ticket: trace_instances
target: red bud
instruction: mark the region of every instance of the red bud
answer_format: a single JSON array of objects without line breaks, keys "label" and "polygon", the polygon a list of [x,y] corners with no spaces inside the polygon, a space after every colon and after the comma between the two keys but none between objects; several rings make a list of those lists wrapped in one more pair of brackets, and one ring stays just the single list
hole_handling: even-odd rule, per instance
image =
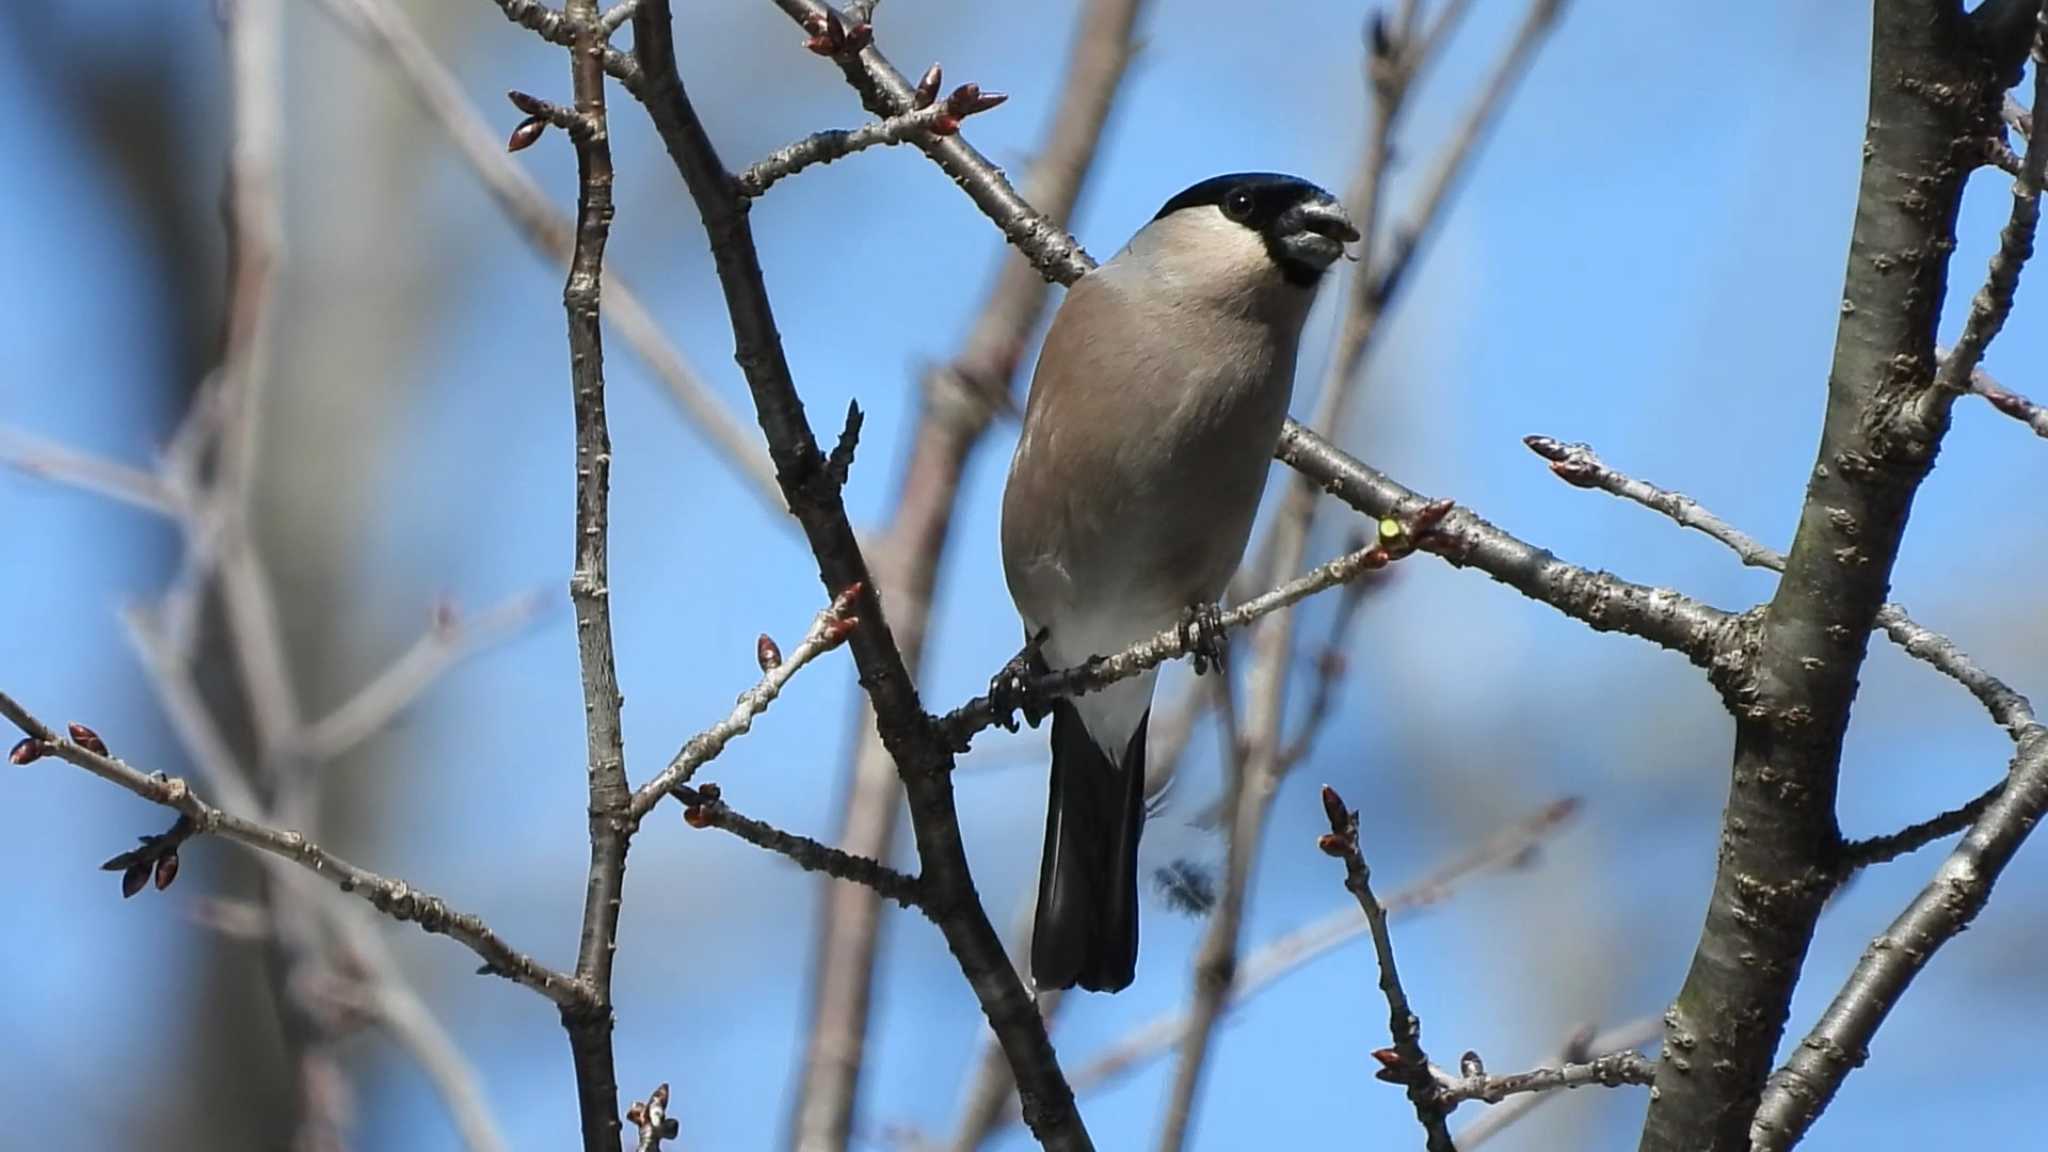
[{"label": "red bud", "polygon": [[701,805],[691,805],[684,808],[683,817],[686,823],[692,828],[701,829],[710,826],[710,818]]},{"label": "red bud", "polygon": [[71,723],[68,727],[70,738],[77,745],[100,756],[108,756],[108,749],[101,737],[92,729],[80,723]]},{"label": "red bud", "polygon": [[1333,828],[1341,827],[1348,823],[1349,813],[1342,798],[1332,787],[1326,785],[1321,788],[1320,796],[1328,819]]},{"label": "red bud", "polygon": [[516,90],[511,90],[506,94],[509,100],[517,110],[529,116],[545,116],[546,106],[544,102],[533,96],[524,92]]},{"label": "red bud", "polygon": [[9,756],[10,762],[16,765],[27,765],[41,758],[45,753],[44,745],[38,740],[32,737],[24,737],[12,746]]},{"label": "red bud", "polygon": [[936,99],[938,90],[942,81],[943,74],[941,65],[935,62],[928,68],[920,79],[913,94],[912,105],[913,109],[921,109],[930,106]]},{"label": "red bud", "polygon": [[157,860],[154,870],[154,885],[159,891],[167,889],[176,880],[180,866],[180,860],[177,852],[171,851]]},{"label": "red bud", "polygon": [[957,116],[966,116],[971,105],[981,97],[981,90],[978,84],[971,82],[956,87],[946,98],[947,110]]},{"label": "red bud", "polygon": [[123,871],[122,882],[122,893],[124,898],[131,898],[142,890],[149,882],[152,872],[152,863],[144,858],[131,864]]},{"label": "red bud", "polygon": [[507,152],[521,152],[531,146],[543,135],[549,122],[542,116],[531,116],[516,125],[507,142]]},{"label": "red bud", "polygon": [[783,655],[773,638],[765,633],[761,633],[757,639],[756,655],[758,665],[764,674],[773,671],[783,663]]},{"label": "red bud", "polygon": [[1346,842],[1343,838],[1333,833],[1325,833],[1318,837],[1317,845],[1320,850],[1327,855],[1337,858],[1341,858],[1346,855]]}]

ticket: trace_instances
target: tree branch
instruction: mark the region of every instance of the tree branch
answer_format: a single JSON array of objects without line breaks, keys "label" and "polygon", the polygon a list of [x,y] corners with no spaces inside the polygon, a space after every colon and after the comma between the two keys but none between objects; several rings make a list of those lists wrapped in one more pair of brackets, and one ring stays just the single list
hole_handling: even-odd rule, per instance
[{"label": "tree branch", "polygon": [[418,699],[452,667],[480,649],[524,630],[545,610],[547,602],[540,593],[529,593],[498,603],[467,619],[457,615],[452,607],[438,608],[428,629],[412,645],[338,707],[304,726],[291,742],[290,751],[314,764],[330,763],[381,732]]},{"label": "tree branch", "polygon": [[[1424,548],[1457,567],[1471,567],[1597,630],[1633,635],[1685,655],[1696,665],[1709,668],[1730,642],[1739,618],[1674,591],[1635,584],[1611,575],[1572,565],[1503,531],[1461,507],[1450,512],[1425,541]],[[1275,452],[1278,459],[1315,479],[1327,492],[1368,516],[1401,518],[1428,504],[1427,499],[1366,465],[1299,425],[1288,425]]]},{"label": "tree branch", "polygon": [[[1551,471],[1574,486],[1596,488],[1663,514],[1681,526],[1701,532],[1734,551],[1745,565],[1782,573],[1786,558],[1725,522],[1689,496],[1635,478],[1609,467],[1585,444],[1566,444],[1544,436],[1529,436],[1523,442],[1550,463]],[[1984,705],[1994,721],[2016,737],[2035,718],[2028,699],[1979,666],[1950,639],[1913,621],[1899,604],[1887,603],[1880,608],[1874,621],[1901,650],[1957,681]]]},{"label": "tree branch", "polygon": [[[453,73],[434,53],[403,8],[393,0],[318,0],[346,30],[389,58],[407,88],[445,133],[523,240],[549,258],[565,264],[573,257],[575,225],[506,151],[503,136],[474,105]],[[628,283],[614,269],[603,270],[604,319],[667,391],[687,420],[752,497],[779,520],[785,509],[771,466],[751,432],[684,357]],[[532,28],[537,20],[546,39],[563,44],[559,13],[538,17],[539,4],[505,4],[526,16],[515,21]],[[618,61],[630,65],[630,58],[606,49],[607,70],[619,75]],[[616,3],[606,15],[621,11]]]},{"label": "tree branch", "polygon": [[[1406,525],[1392,520],[1383,523],[1381,541],[1336,558],[1290,582],[1218,614],[1218,627],[1226,634],[1327,589],[1342,585],[1427,546],[1453,508],[1448,500],[1422,506]],[[1109,655],[1084,664],[1047,673],[1027,681],[1029,695],[1048,700],[1096,691],[1189,653],[1194,647],[1186,630],[1176,625]],[[975,734],[1003,720],[989,696],[977,696],[936,721],[936,728],[954,749],[966,749]]]},{"label": "tree branch", "polygon": [[[1340,436],[1369,345],[1418,252],[1421,238],[1443,218],[1454,186],[1559,11],[1559,0],[1533,0],[1513,41],[1495,65],[1482,94],[1443,153],[1412,222],[1395,234],[1388,254],[1376,264],[1371,246],[1381,229],[1379,201],[1392,151],[1391,132],[1415,70],[1423,64],[1413,5],[1392,27],[1376,15],[1368,28],[1368,74],[1375,96],[1373,125],[1361,176],[1365,258],[1356,274],[1314,418],[1314,428],[1325,436]],[[1222,815],[1227,834],[1227,856],[1221,896],[1197,954],[1192,1026],[1175,1078],[1158,1149],[1180,1152],[1207,1060],[1212,1034],[1237,962],[1242,920],[1273,797],[1287,768],[1283,731],[1293,663],[1294,621],[1291,612],[1271,618],[1254,634],[1252,664],[1247,676],[1244,753],[1226,779]],[[1308,476],[1297,474],[1274,521],[1260,570],[1266,583],[1276,583],[1302,568],[1316,505],[1316,486]]]},{"label": "tree branch", "polygon": [[1579,1061],[1565,1061],[1556,1066],[1540,1067],[1516,1074],[1490,1075],[1482,1071],[1441,1083],[1439,1099],[1450,1108],[1469,1099],[1494,1105],[1516,1094],[1538,1093],[1596,1085],[1613,1087],[1628,1084],[1649,1085],[1654,1077],[1654,1062],[1632,1047]]},{"label": "tree branch", "polygon": [[1818,916],[1839,874],[1841,844],[1834,806],[1843,738],[1870,632],[1876,624],[1915,491],[1930,468],[1948,424],[1950,408],[2009,303],[2013,226],[1956,351],[1937,378],[1935,340],[1963,186],[1975,162],[1973,142],[1995,134],[2003,89],[2020,62],[1980,44],[1957,5],[1935,0],[1877,0],[1874,16],[1868,130],[1824,427],[1798,528],[1776,593],[1751,626],[1743,652],[1716,669],[1715,679],[1736,718],[1735,753],[1714,890],[1690,972],[1666,1018],[1666,1041],[1641,1142],[1644,1152],[1742,1152],[1750,1147],[1751,1124]]},{"label": "tree branch", "polygon": [[751,844],[787,858],[800,867],[863,886],[907,909],[920,907],[924,900],[920,878],[904,874],[870,858],[853,855],[806,837],[785,832],[765,822],[748,817],[731,809],[714,783],[701,786],[678,785],[671,789],[685,806],[684,819],[692,827],[722,829]]},{"label": "tree branch", "polygon": [[753,719],[767,710],[793,676],[814,659],[840,646],[860,621],[849,613],[858,588],[847,588],[816,617],[803,640],[785,656],[764,633],[757,648],[763,668],[762,680],[739,697],[737,704],[727,719],[690,738],[661,773],[635,791],[628,811],[636,825],[666,796],[689,782],[699,767],[717,757],[731,741],[751,729]]},{"label": "tree branch", "polygon": [[1909,906],[1866,949],[1854,971],[1819,1020],[1769,1082],[1748,1134],[1755,1152],[1781,1152],[1796,1144],[1831,1100],[1850,1071],[1863,1064],[1876,1031],[1935,952],[1962,931],[1984,907],[1999,876],[2020,845],[2048,811],[2048,730],[2036,725],[2022,738],[2003,789],[1985,806],[1964,837]]},{"label": "tree branch", "polygon": [[634,49],[644,77],[643,102],[703,218],[733,329],[737,358],[747,379],[782,489],[812,548],[824,586],[830,594],[859,585],[854,611],[862,621],[849,643],[877,717],[877,727],[907,789],[927,897],[923,909],[941,930],[1018,1073],[1027,1124],[1047,1148],[1092,1148],[1037,1012],[977,899],[961,841],[951,785],[951,754],[926,715],[886,620],[858,540],[841,503],[839,485],[820,452],[790,375],[742,199],[697,116],[675,66],[669,5],[661,0],[643,0],[633,20]]},{"label": "tree branch", "polygon": [[609,609],[608,506],[611,446],[607,423],[600,307],[603,260],[613,214],[613,176],[605,98],[604,39],[597,0],[568,0],[563,13],[571,43],[569,52],[575,111],[585,130],[570,133],[578,161],[578,208],[574,245],[564,287],[575,434],[574,566],[569,582],[583,690],[588,764],[590,858],[576,968],[578,980],[590,989],[592,1004],[562,1011],[574,1061],[584,1152],[617,1152],[621,1128],[612,1033],[611,978],[632,822],[621,718],[623,698],[618,685]]},{"label": "tree branch", "polygon": [[967,116],[992,108],[1008,99],[1004,93],[982,93],[976,85],[964,85],[944,100],[935,102],[849,130],[823,130],[777,150],[736,175],[739,194],[749,198],[760,198],[776,183],[812,166],[830,163],[872,147],[902,144],[924,134],[948,135],[958,130],[959,121]]},{"label": "tree branch", "polygon": [[[1575,815],[1580,803],[1573,797],[1554,802],[1490,836],[1483,844],[1383,898],[1382,904],[1390,918],[1431,907],[1447,900],[1459,883],[1486,873],[1520,868]],[[1287,975],[1370,932],[1369,923],[1349,905],[1274,939],[1249,954],[1236,972],[1223,1011],[1228,1015]],[[1107,1085],[1173,1048],[1186,1034],[1190,1020],[1184,1011],[1156,1018],[1078,1066],[1071,1077],[1077,1091],[1084,1094]]]},{"label": "tree branch", "polygon": [[[999,251],[1000,267],[977,315],[953,360],[923,373],[920,410],[887,528],[875,552],[876,572],[905,665],[915,677],[928,643],[930,610],[940,567],[950,544],[967,463],[998,411],[1013,407],[1014,378],[1049,297],[1048,284],[1026,262]],[[843,1152],[851,1136],[868,1023],[882,906],[873,892],[855,885],[828,885],[812,965],[809,1034],[791,1124],[794,1146],[807,1152]],[[1059,97],[1024,183],[1052,221],[1067,220],[1079,199],[1134,46],[1133,33],[1143,0],[1089,0],[1079,13]],[[854,718],[855,748],[837,843],[860,854],[886,860],[894,848],[903,800],[894,762],[876,732],[871,712],[864,703]],[[921,78],[912,102],[942,85],[936,63]],[[995,1047],[992,1064],[1011,1076],[996,1037],[980,1032]]]},{"label": "tree branch", "polygon": [[444,900],[400,880],[381,876],[334,855],[295,831],[275,828],[207,804],[180,778],[140,772],[123,761],[73,739],[61,738],[14,699],[0,692],[0,714],[26,735],[12,752],[13,763],[24,764],[48,755],[61,759],[150,802],[180,813],[188,822],[188,835],[214,835],[302,866],[396,921],[416,923],[423,931],[456,939],[485,960],[485,971],[532,988],[566,1010],[590,1003],[589,991],[573,977],[553,971],[512,947],[475,915],[454,910]]},{"label": "tree branch", "polygon": [[2004,387],[1980,370],[1972,371],[1970,379],[1971,390],[1982,397],[1998,411],[2019,421],[2040,437],[2048,438],[2048,407]]},{"label": "tree branch", "polygon": [[[1558,1061],[1564,1066],[1580,1066],[1593,1062],[1595,1052],[1609,1052],[1619,1063],[1621,1051],[1633,1052],[1661,1035],[1662,1021],[1652,1017],[1635,1020],[1598,1034],[1589,1027],[1580,1029],[1567,1039]],[[1553,1092],[1539,1090],[1516,1096],[1490,1108],[1458,1131],[1454,1137],[1462,1152],[1471,1152],[1557,1095]],[[1654,1063],[1644,1059],[1640,1065],[1644,1079],[1624,1081],[1648,1084],[1654,1073]]]},{"label": "tree branch", "polygon": [[1400,978],[1387,925],[1388,914],[1370,888],[1370,874],[1359,845],[1357,812],[1348,809],[1339,795],[1326,784],[1320,794],[1332,830],[1319,841],[1323,852],[1342,859],[1346,872],[1345,887],[1355,896],[1369,928],[1378,961],[1380,988],[1387,1001],[1392,1048],[1373,1052],[1383,1066],[1378,1078],[1404,1084],[1419,1121],[1426,1133],[1428,1152],[1456,1152],[1445,1118],[1454,1102],[1446,1101],[1420,1042],[1421,1022],[1410,1004]]}]

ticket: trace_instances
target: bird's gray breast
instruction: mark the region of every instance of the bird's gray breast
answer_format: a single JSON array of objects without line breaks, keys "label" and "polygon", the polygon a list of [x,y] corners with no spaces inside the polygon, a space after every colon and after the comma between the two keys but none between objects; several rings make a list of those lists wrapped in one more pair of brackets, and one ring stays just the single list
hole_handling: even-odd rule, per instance
[{"label": "bird's gray breast", "polygon": [[1090,284],[1091,276],[1078,284],[1048,334],[1005,501],[1004,554],[1020,609],[1042,620],[1062,613],[1058,601],[1119,605],[1130,614],[1133,637],[1170,623],[1186,605],[1218,599],[1241,559],[1289,401],[1298,323],[1278,323],[1252,312],[1169,297],[1125,296],[1113,282]]}]

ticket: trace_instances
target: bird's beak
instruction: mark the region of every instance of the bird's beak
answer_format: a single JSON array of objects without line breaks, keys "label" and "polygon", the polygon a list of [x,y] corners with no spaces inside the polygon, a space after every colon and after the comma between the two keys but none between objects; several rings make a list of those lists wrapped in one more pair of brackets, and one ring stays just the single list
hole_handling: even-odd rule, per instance
[{"label": "bird's beak", "polygon": [[1335,239],[1340,245],[1357,241],[1362,237],[1340,201],[1333,198],[1304,203],[1300,209],[1301,217],[1300,226],[1303,230]]},{"label": "bird's beak", "polygon": [[1361,235],[1340,201],[1333,198],[1306,200],[1289,211],[1282,217],[1280,242],[1294,258],[1318,270],[1326,268],[1344,255],[1346,245],[1360,239]]}]

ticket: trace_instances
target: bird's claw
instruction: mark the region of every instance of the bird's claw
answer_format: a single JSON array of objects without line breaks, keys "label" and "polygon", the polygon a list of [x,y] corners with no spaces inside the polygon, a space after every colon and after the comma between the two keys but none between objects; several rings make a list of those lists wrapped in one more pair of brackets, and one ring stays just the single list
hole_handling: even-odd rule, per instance
[{"label": "bird's claw", "polygon": [[1198,675],[1204,675],[1211,666],[1220,669],[1224,666],[1227,649],[1226,633],[1222,625],[1221,606],[1213,601],[1190,606],[1184,613],[1180,626],[1181,638],[1185,649],[1192,655],[1194,672]]},{"label": "bird's claw", "polygon": [[1039,650],[1045,636],[1043,632],[1034,638],[993,677],[989,685],[988,696],[996,724],[1011,732],[1018,731],[1017,714],[1021,712],[1025,723],[1035,729],[1049,712],[1049,706],[1034,689],[1033,680],[1046,672]]}]

